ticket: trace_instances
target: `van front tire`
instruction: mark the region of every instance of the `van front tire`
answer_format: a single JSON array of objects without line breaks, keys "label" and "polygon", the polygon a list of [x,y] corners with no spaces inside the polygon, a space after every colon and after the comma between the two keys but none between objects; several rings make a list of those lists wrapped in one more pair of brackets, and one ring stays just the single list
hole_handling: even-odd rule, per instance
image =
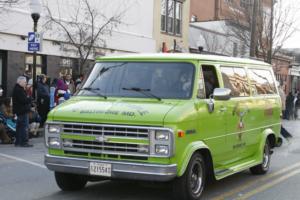
[{"label": "van front tire", "polygon": [[267,140],[264,147],[263,156],[263,162],[259,165],[255,166],[251,168],[250,169],[251,173],[255,175],[262,175],[267,173],[269,169],[270,165],[271,155],[271,148],[269,143],[268,140]]},{"label": "van front tire", "polygon": [[55,179],[57,184],[61,190],[66,191],[73,191],[80,190],[84,188],[87,182],[87,180],[84,176],[73,174],[63,173],[59,172],[55,172]]},{"label": "van front tire", "polygon": [[192,157],[185,172],[182,176],[175,179],[173,183],[173,191],[174,199],[183,200],[199,200],[201,196],[204,189],[206,177],[206,170],[203,156],[199,153],[195,153]]}]

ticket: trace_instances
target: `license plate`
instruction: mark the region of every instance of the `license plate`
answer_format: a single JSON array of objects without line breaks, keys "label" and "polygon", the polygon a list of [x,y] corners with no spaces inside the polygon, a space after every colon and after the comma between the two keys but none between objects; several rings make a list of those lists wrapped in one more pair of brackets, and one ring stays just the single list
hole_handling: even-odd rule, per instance
[{"label": "license plate", "polygon": [[91,176],[92,175],[103,176],[107,177],[111,177],[111,164],[101,163],[94,162],[90,162],[89,171]]}]

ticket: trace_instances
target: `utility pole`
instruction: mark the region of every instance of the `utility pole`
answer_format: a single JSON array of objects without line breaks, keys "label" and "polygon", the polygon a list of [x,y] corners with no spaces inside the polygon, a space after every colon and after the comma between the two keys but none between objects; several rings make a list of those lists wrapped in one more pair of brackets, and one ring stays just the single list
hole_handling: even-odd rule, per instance
[{"label": "utility pole", "polygon": [[250,57],[255,57],[255,51],[257,43],[256,31],[257,19],[258,10],[259,0],[254,0],[253,7],[252,15],[251,26],[251,33],[250,50]]},{"label": "utility pole", "polygon": [[274,13],[274,0],[271,0],[271,12],[270,25],[270,29],[269,44],[269,48],[267,58],[267,62],[270,64],[272,64],[272,56],[273,40],[273,29]]}]

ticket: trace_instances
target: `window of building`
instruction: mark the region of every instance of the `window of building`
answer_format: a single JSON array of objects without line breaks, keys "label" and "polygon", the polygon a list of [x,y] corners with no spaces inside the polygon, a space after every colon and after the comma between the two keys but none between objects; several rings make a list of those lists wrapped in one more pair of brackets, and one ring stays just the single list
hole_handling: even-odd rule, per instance
[{"label": "window of building", "polygon": [[182,31],[182,2],[178,0],[161,0],[161,31],[169,34],[176,35],[181,35]]},{"label": "window of building", "polygon": [[165,32],[166,30],[166,4],[167,0],[161,0],[161,31]]},{"label": "window of building", "polygon": [[251,87],[255,95],[274,94],[276,94],[276,88],[275,83],[272,76],[271,72],[268,70],[253,69],[249,69],[249,75],[251,83]]},{"label": "window of building", "polygon": [[175,18],[175,33],[177,34],[181,34],[182,18],[182,3],[176,2]]},{"label": "window of building", "polygon": [[240,0],[240,6],[243,8],[248,8],[251,4],[251,0]]},{"label": "window of building", "polygon": [[69,58],[61,58],[60,61],[60,73],[64,75],[68,74],[72,75],[73,60]]},{"label": "window of building", "polygon": [[[28,54],[26,55],[25,56],[25,71],[31,71],[32,75],[33,73],[33,55]],[[36,74],[37,76],[41,74],[42,74],[42,56],[38,55],[36,57]]]},{"label": "window of building", "polygon": [[173,34],[174,32],[174,15],[175,1],[170,0],[166,1],[168,2],[167,7],[167,31],[168,33]]},{"label": "window of building", "polygon": [[245,97],[250,96],[250,89],[249,85],[248,80],[245,69],[237,67],[221,67],[222,77],[223,77],[224,87],[227,88],[231,89],[231,96],[234,97]]}]

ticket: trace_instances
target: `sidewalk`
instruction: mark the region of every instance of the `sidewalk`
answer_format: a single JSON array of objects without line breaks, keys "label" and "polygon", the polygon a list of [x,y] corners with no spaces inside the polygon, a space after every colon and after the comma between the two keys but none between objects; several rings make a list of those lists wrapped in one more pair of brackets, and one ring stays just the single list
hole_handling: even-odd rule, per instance
[{"label": "sidewalk", "polygon": [[282,120],[282,123],[283,127],[287,129],[293,137],[297,137],[300,136],[300,120]]}]

